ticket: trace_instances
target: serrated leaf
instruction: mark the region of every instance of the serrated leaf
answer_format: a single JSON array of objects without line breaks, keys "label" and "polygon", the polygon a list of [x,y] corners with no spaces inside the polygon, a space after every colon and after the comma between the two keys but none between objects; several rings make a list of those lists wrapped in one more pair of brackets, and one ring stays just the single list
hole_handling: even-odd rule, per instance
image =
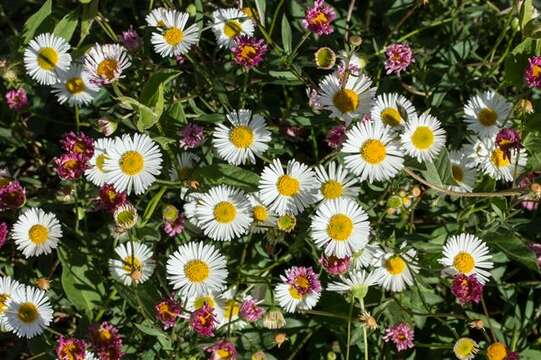
[{"label": "serrated leaf", "polygon": [[69,42],[71,39],[77,27],[78,23],[78,10],[73,10],[64,16],[57,24],[54,29],[54,34],[63,38]]},{"label": "serrated leaf", "polygon": [[522,240],[514,234],[508,231],[503,231],[487,233],[483,238],[487,243],[496,247],[504,253],[511,259],[521,264],[531,270],[539,274],[539,269],[537,260],[534,254]]},{"label": "serrated leaf", "polygon": [[52,10],[52,0],[47,0],[36,13],[33,14],[25,23],[23,29],[23,38],[25,43],[29,42],[35,35],[36,31],[45,19],[51,14]]},{"label": "serrated leaf", "polygon": [[284,49],[287,54],[291,53],[292,49],[292,33],[290,25],[288,20],[285,14],[282,16],[281,28],[282,44]]}]

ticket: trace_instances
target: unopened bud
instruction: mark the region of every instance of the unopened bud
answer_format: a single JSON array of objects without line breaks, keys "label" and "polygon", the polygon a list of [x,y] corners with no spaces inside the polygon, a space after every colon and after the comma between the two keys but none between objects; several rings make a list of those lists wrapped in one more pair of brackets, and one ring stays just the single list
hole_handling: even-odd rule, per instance
[{"label": "unopened bud", "polygon": [[357,47],[361,45],[363,41],[362,37],[361,37],[357,35],[354,35],[349,38],[350,45]]},{"label": "unopened bud", "polygon": [[36,286],[41,289],[44,290],[48,290],[50,287],[50,281],[46,278],[40,278],[36,280]]}]

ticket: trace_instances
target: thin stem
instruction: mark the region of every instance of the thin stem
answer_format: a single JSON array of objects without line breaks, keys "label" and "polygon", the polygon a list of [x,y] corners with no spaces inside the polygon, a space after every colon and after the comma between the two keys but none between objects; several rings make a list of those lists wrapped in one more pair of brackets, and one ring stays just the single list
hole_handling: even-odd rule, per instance
[{"label": "thin stem", "polygon": [[[366,326],[363,326],[363,333],[364,351],[364,359],[367,360],[369,359],[368,353],[367,334],[367,330]],[[365,311],[364,298],[360,298],[361,310],[363,314]]]},{"label": "thin stem", "polygon": [[271,36],[272,36],[273,31],[276,24],[277,19],[280,8],[282,7],[285,1],[286,0],[281,0],[278,5],[275,11],[268,34]]},{"label": "thin stem", "polygon": [[448,195],[463,197],[492,197],[513,196],[517,196],[521,194],[523,190],[517,189],[512,189],[495,192],[459,192],[446,189],[438,185],[433,184],[425,180],[425,179],[418,175],[409,168],[404,166],[404,170],[407,174],[421,183],[439,192],[444,193]]},{"label": "thin stem", "polygon": [[497,340],[495,336],[495,332],[494,332],[490,318],[486,304],[484,300],[484,296],[482,295],[481,294],[481,299],[482,307],[488,323],[492,338],[494,342],[497,342]]},{"label": "thin stem", "polygon": [[349,360],[350,355],[351,337],[351,328],[352,316],[354,304],[354,297],[352,293],[350,300],[350,305],[348,318],[347,333],[347,343],[346,356],[346,360]]}]

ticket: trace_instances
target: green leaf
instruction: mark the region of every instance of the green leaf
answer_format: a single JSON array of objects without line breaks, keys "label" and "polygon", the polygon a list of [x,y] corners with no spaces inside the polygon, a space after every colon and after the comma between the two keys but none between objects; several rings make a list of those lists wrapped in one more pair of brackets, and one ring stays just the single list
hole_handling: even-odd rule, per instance
[{"label": "green leaf", "polygon": [[159,117],[154,110],[134,99],[130,97],[125,96],[121,96],[117,98],[121,102],[121,106],[138,112],[139,115],[136,124],[138,130],[142,132],[146,129],[151,127],[158,121]]},{"label": "green leaf", "polygon": [[215,164],[195,169],[192,174],[195,180],[199,181],[202,186],[209,187],[223,184],[237,187],[250,192],[255,191],[259,182],[259,176],[252,172],[235,166],[224,164]]},{"label": "green leaf", "polygon": [[266,0],[257,0],[255,1],[257,12],[258,12],[258,16],[262,25],[263,25],[264,28],[265,22],[266,2]]},{"label": "green leaf", "polygon": [[532,170],[536,170],[541,169],[541,134],[538,132],[530,132],[526,137],[523,142],[524,146],[528,151],[529,155],[528,160],[528,165]]},{"label": "green leaf", "polygon": [[499,231],[486,234],[483,238],[487,243],[496,247],[512,260],[516,261],[529,269],[539,273],[539,269],[537,260],[534,254],[520,238],[511,232],[503,230],[499,230]]},{"label": "green leaf", "polygon": [[145,224],[151,217],[164,194],[168,187],[162,186],[158,192],[153,196],[149,203],[148,203],[143,215],[143,219],[142,223]]},{"label": "green leaf", "polygon": [[54,29],[54,34],[63,38],[69,42],[71,39],[75,31],[78,24],[78,14],[77,10],[73,10],[64,16],[57,24]]},{"label": "green leaf", "polygon": [[541,20],[537,19],[532,19],[524,26],[523,33],[524,37],[535,39],[540,39],[541,37]]},{"label": "green leaf", "polygon": [[80,37],[78,45],[79,47],[83,41],[90,32],[91,27],[94,20],[97,15],[98,11],[99,0],[90,0],[92,1],[81,2],[84,4],[82,13],[81,18]]},{"label": "green leaf", "polygon": [[535,40],[528,38],[523,41],[514,48],[508,56],[506,60],[504,72],[504,81],[510,84],[521,87],[524,83],[524,77],[523,79],[524,70],[527,66],[529,57],[538,53],[539,46]]},{"label": "green leaf", "polygon": [[141,103],[150,107],[155,105],[157,101],[159,96],[158,94],[160,86],[167,84],[170,81],[179,76],[183,72],[175,70],[164,70],[155,73],[147,80],[142,90],[139,98]]},{"label": "green leaf", "polygon": [[90,319],[95,306],[101,304],[103,295],[105,291],[98,269],[91,267],[97,262],[86,255],[80,252],[74,247],[68,248],[58,248],[58,256],[62,264],[62,270],[61,281],[64,292],[72,304],[79,310],[84,312]]},{"label": "green leaf", "polygon": [[286,53],[291,53],[292,49],[292,32],[287,18],[285,14],[284,14],[282,18],[281,27],[281,31],[282,41],[283,47]]},{"label": "green leaf", "polygon": [[519,20],[520,27],[523,31],[525,29],[525,25],[533,18],[534,11],[533,2],[532,0],[524,0],[520,9]]},{"label": "green leaf", "polygon": [[451,164],[449,160],[448,153],[446,149],[442,149],[440,153],[437,158],[432,161],[425,161],[426,170],[422,171],[422,173],[426,180],[432,183],[440,186],[449,185],[454,185],[455,183],[452,176]]},{"label": "green leaf", "polygon": [[217,123],[225,121],[225,115],[217,113],[213,113],[215,114],[204,114],[198,117],[197,120],[199,121],[211,123]]},{"label": "green leaf", "polygon": [[36,31],[45,19],[51,14],[52,10],[52,0],[47,0],[36,13],[35,13],[25,22],[23,30],[23,38],[25,43],[29,42],[35,35]]}]

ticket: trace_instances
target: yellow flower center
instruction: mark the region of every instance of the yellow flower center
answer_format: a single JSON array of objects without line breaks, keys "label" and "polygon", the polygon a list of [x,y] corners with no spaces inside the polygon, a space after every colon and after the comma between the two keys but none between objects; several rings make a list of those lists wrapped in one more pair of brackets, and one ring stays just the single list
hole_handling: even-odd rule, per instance
[{"label": "yellow flower center", "polygon": [[183,41],[184,35],[183,31],[175,27],[169,29],[164,32],[164,38],[168,45],[174,46],[177,45]]},{"label": "yellow flower center", "polygon": [[116,74],[118,68],[118,64],[116,60],[112,59],[105,59],[99,63],[96,71],[97,75],[108,80],[113,80],[115,77],[115,72]]},{"label": "yellow flower center", "polygon": [[497,119],[497,114],[493,109],[489,108],[484,108],[479,111],[478,116],[478,120],[482,125],[487,127],[492,126],[496,123]]},{"label": "yellow flower center", "polygon": [[196,310],[202,308],[205,303],[209,306],[214,308],[217,306],[216,305],[213,298],[210,296],[199,296],[194,302],[194,306]]},{"label": "yellow flower center", "polygon": [[331,239],[338,241],[343,241],[348,240],[352,233],[353,229],[353,223],[351,219],[347,216],[343,214],[336,214],[331,217],[327,226],[327,233]]},{"label": "yellow flower center", "polygon": [[77,94],[85,90],[85,85],[83,81],[80,77],[73,77],[66,82],[65,86],[66,90],[72,94]]},{"label": "yellow flower center", "polygon": [[297,290],[295,287],[291,286],[289,288],[289,293],[292,298],[296,300],[301,300],[303,297]]},{"label": "yellow flower center", "polygon": [[8,294],[4,293],[3,293],[1,294],[0,295],[0,315],[4,313],[6,308],[7,308],[7,301],[8,301],[10,297]]},{"label": "yellow flower center", "polygon": [[66,169],[72,170],[76,168],[78,164],[78,161],[74,159],[71,159],[66,161],[61,165]]},{"label": "yellow flower center", "polygon": [[399,125],[402,121],[400,114],[398,110],[394,108],[387,108],[382,111],[380,117],[381,115],[382,122],[387,125],[390,126],[394,127]]},{"label": "yellow flower center", "polygon": [[373,165],[381,163],[385,159],[386,155],[386,148],[383,142],[379,140],[374,139],[370,139],[365,141],[361,147],[360,152],[361,157],[368,163]]},{"label": "yellow flower center", "polygon": [[487,352],[487,358],[490,360],[504,360],[507,356],[507,351],[505,345],[499,342],[495,342],[488,347]]},{"label": "yellow flower center", "polygon": [[124,174],[131,176],[137,175],[143,170],[144,166],[144,158],[139,152],[135,151],[126,151],[121,157],[119,163],[121,169]]},{"label": "yellow flower center", "polygon": [[295,196],[299,193],[300,189],[300,184],[298,180],[288,175],[282,175],[278,180],[277,185],[278,191],[281,195],[290,197]]},{"label": "yellow flower center", "polygon": [[327,23],[328,21],[328,19],[325,13],[321,12],[319,12],[316,16],[311,18],[310,22],[315,25],[323,25]]},{"label": "yellow flower center", "polygon": [[184,265],[184,271],[186,276],[191,282],[195,282],[197,283],[205,281],[209,276],[209,266],[204,262],[200,260],[191,260]]},{"label": "yellow flower center", "polygon": [[454,257],[453,264],[457,271],[461,273],[467,274],[469,273],[474,269],[475,265],[475,261],[473,257],[468,253],[464,252],[460,252]]},{"label": "yellow flower center", "polygon": [[123,259],[123,270],[127,273],[131,273],[137,271],[141,271],[142,269],[142,263],[139,258],[138,258],[134,256],[128,256]]},{"label": "yellow flower center", "polygon": [[103,328],[98,331],[98,336],[101,342],[107,342],[111,340],[112,338],[112,334],[108,329],[104,328]]},{"label": "yellow flower center", "polygon": [[237,20],[230,20],[225,23],[224,28],[224,34],[230,39],[232,39],[237,36],[242,32],[242,27],[239,21]]},{"label": "yellow flower center", "polygon": [[17,313],[18,319],[24,323],[29,324],[33,322],[37,319],[39,315],[37,307],[32,303],[26,302],[28,303],[22,303],[19,307]]},{"label": "yellow flower center", "polygon": [[68,343],[64,345],[61,349],[61,354],[60,354],[62,359],[73,360],[77,360],[76,354],[79,350],[78,346],[73,342],[68,342]]},{"label": "yellow flower center", "polygon": [[224,307],[224,318],[228,320],[237,318],[240,310],[240,306],[239,305],[235,300],[231,299],[226,302],[226,303]]},{"label": "yellow flower center", "polygon": [[402,273],[406,268],[406,263],[400,256],[396,255],[396,256],[391,257],[385,261],[385,267],[388,273],[392,275],[398,275]]},{"label": "yellow flower center", "polygon": [[532,72],[533,76],[537,78],[538,77],[541,75],[541,66],[537,65],[534,65],[532,69]]},{"label": "yellow flower center", "polygon": [[240,53],[240,58],[245,60],[254,58],[257,53],[257,49],[253,46],[247,44],[243,46]]},{"label": "yellow flower center", "polygon": [[431,128],[427,126],[419,126],[414,132],[411,137],[412,144],[418,149],[425,150],[431,147],[434,143],[434,134]]},{"label": "yellow flower center", "polygon": [[266,208],[265,207],[260,205],[257,205],[253,207],[252,211],[254,220],[258,222],[263,222],[267,220],[268,218],[268,213]]},{"label": "yellow flower center", "polygon": [[330,180],[326,182],[321,186],[321,192],[323,195],[325,199],[335,199],[340,197],[343,193],[343,187],[341,183],[335,180]]},{"label": "yellow flower center", "polygon": [[452,165],[452,167],[451,167],[453,179],[457,182],[463,182],[464,176],[464,172],[462,168],[458,165]]},{"label": "yellow flower center", "polygon": [[490,159],[493,164],[498,168],[502,168],[507,167],[510,163],[508,158],[505,154],[500,148],[496,148],[492,153]]},{"label": "yellow flower center", "polygon": [[354,91],[349,89],[339,89],[333,98],[333,103],[338,110],[343,113],[347,113],[352,112],[357,110],[359,105],[359,98],[358,94]]},{"label": "yellow flower center", "polygon": [[58,52],[53,48],[47,47],[42,49],[38,52],[37,59],[38,65],[43,69],[49,71],[53,70],[56,66],[58,62],[59,58]]},{"label": "yellow flower center", "polygon": [[236,217],[237,211],[236,207],[230,202],[222,201],[215,206],[213,211],[215,220],[220,223],[225,224],[231,223]]},{"label": "yellow flower center", "polygon": [[37,224],[32,226],[29,230],[28,235],[32,243],[36,245],[40,245],[44,243],[48,240],[49,231],[48,228],[40,224]]},{"label": "yellow flower center", "polygon": [[294,281],[295,286],[304,290],[308,290],[310,286],[310,282],[306,276],[304,276],[300,275],[295,278]]},{"label": "yellow flower center", "polygon": [[246,126],[240,126],[233,128],[230,132],[229,137],[234,146],[241,149],[245,149],[249,147],[253,144],[254,140],[254,135],[252,129]]},{"label": "yellow flower center", "polygon": [[120,211],[115,215],[115,219],[117,223],[121,225],[128,226],[131,224],[133,224],[136,218],[136,212],[131,208],[127,208],[127,209]]},{"label": "yellow flower center", "polygon": [[158,306],[158,313],[164,317],[169,318],[173,318],[177,316],[177,313],[173,311],[168,303],[164,302],[165,303],[160,303]]},{"label": "yellow flower center", "polygon": [[223,360],[227,360],[231,359],[231,355],[228,350],[224,349],[218,349],[215,353],[218,357],[218,359]]},{"label": "yellow flower center", "polygon": [[296,224],[296,218],[292,215],[285,214],[285,215],[279,217],[277,221],[277,225],[278,229],[282,231],[289,232],[295,228]]},{"label": "yellow flower center", "polygon": [[97,169],[101,172],[104,172],[104,163],[107,158],[108,157],[104,154],[101,154],[96,157],[96,165]]},{"label": "yellow flower center", "polygon": [[472,339],[468,338],[460,338],[456,343],[453,349],[456,355],[459,359],[465,358],[469,358],[471,356],[476,354],[477,352],[477,344]]}]

